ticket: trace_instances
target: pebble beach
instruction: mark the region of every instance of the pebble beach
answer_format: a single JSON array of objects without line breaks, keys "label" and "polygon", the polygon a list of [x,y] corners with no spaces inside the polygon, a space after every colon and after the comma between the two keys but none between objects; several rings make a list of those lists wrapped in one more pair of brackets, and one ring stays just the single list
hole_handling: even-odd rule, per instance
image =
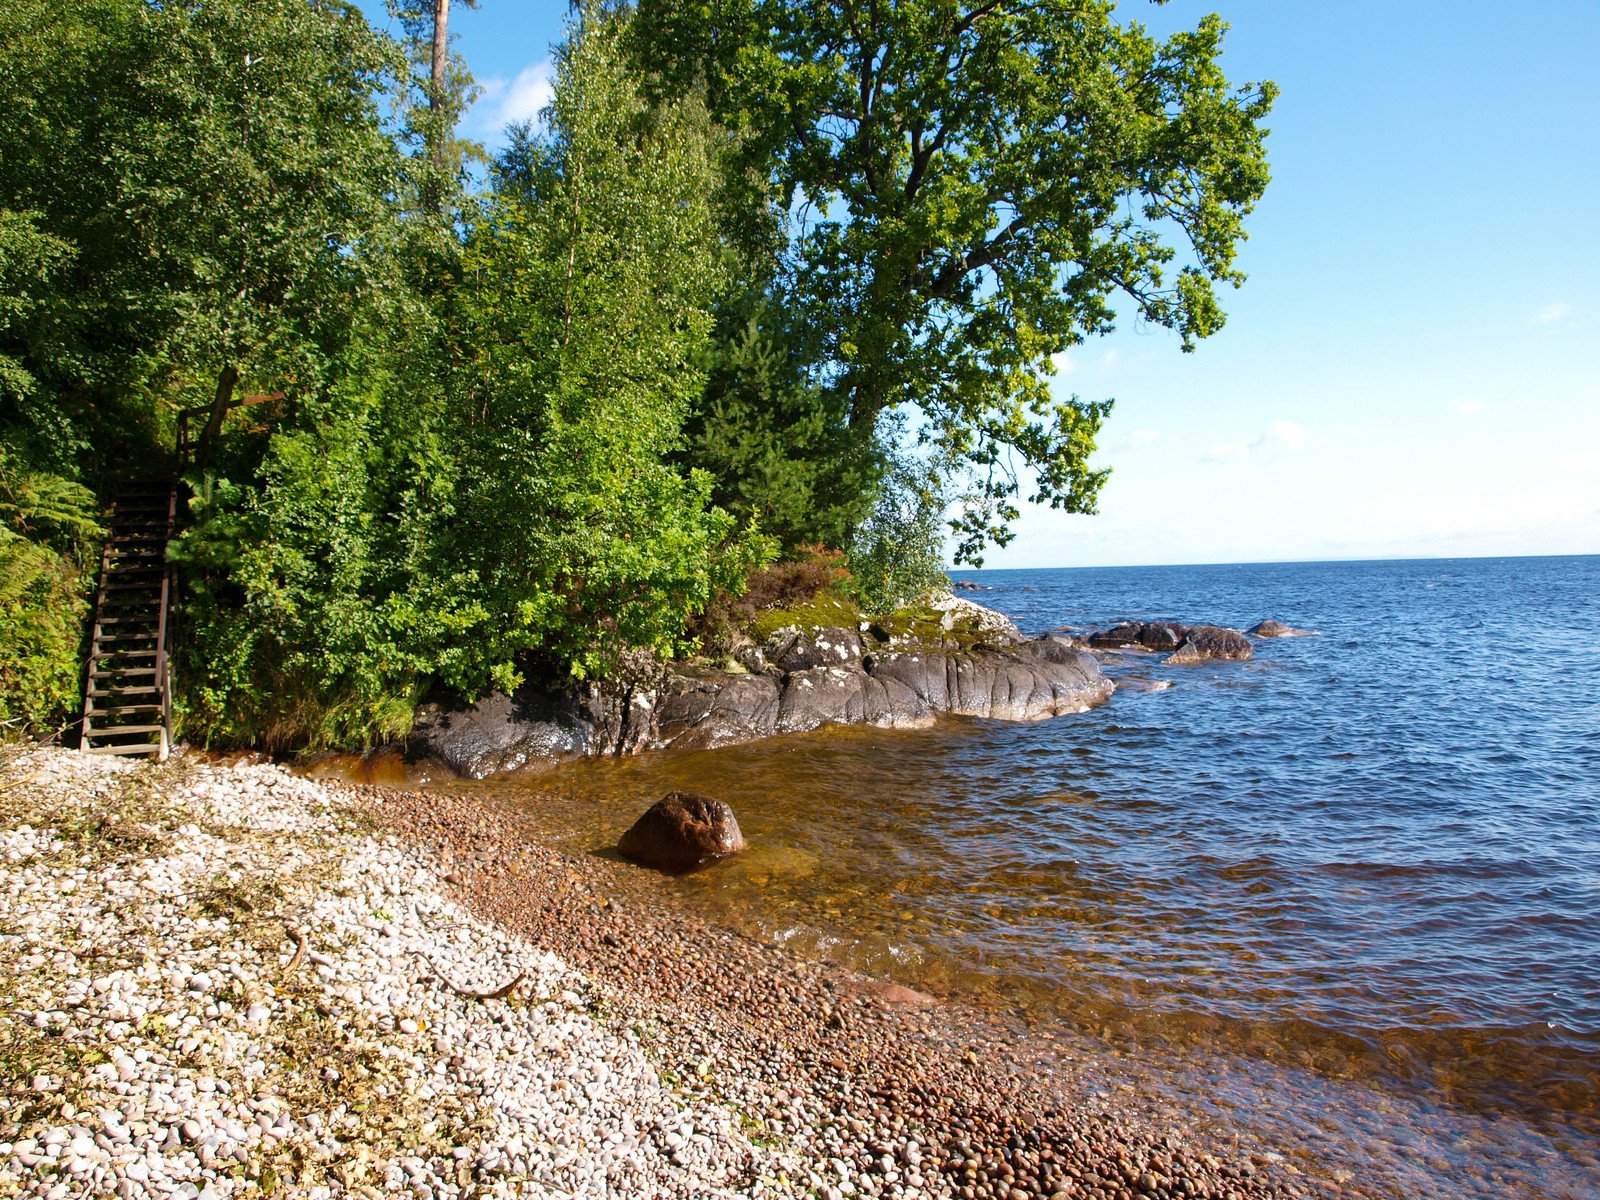
[{"label": "pebble beach", "polygon": [[738,1197],[1203,1197],[1220,1200],[1335,1194],[1273,1153],[1161,1121],[1095,1074],[1092,1061],[1051,1059],[937,999],[719,929],[611,886],[613,864],[557,854],[512,814],[470,799],[309,780],[267,763],[211,763],[187,753],[159,765],[29,749],[0,760],[0,1088],[0,1196],[89,1197],[363,1196]]}]

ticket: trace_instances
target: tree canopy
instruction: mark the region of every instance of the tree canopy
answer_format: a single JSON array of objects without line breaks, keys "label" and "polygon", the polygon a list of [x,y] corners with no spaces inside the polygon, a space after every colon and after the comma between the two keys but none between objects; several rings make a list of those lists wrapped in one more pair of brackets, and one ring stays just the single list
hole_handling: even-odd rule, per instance
[{"label": "tree canopy", "polygon": [[[447,0],[391,0],[398,36],[377,30],[345,0],[7,0],[0,16],[0,487],[0,728],[61,727],[73,704],[99,513],[123,476],[185,472],[177,620],[180,733],[196,740],[289,749],[365,743],[403,733],[426,697],[607,676],[636,655],[692,655],[754,597],[825,585],[885,611],[941,579],[950,531],[967,560],[1008,535],[1026,480],[1036,500],[1090,512],[1105,473],[1088,462],[1110,402],[1052,394],[1051,356],[1128,318],[1168,328],[1186,348],[1219,328],[1246,216],[1263,191],[1269,84],[1232,87],[1221,71],[1221,21],[1160,41],[1100,0],[877,0],[816,6],[785,0],[592,2],[573,8],[547,115],[513,130],[492,162],[457,130],[478,89],[451,43]],[[179,412],[207,411],[202,461],[178,463],[172,443]]]},{"label": "tree canopy", "polygon": [[1224,322],[1215,287],[1242,281],[1234,262],[1247,214],[1267,185],[1263,121],[1276,92],[1271,84],[1230,86],[1219,63],[1225,24],[1213,15],[1193,30],[1159,42],[1138,24],[1118,24],[1111,0],[857,0],[820,6],[777,0],[640,0],[639,35],[646,59],[674,87],[708,86],[712,112],[741,135],[745,164],[771,177],[780,204],[795,211],[789,277],[819,351],[817,370],[863,432],[897,404],[918,408],[926,436],[979,473],[979,487],[960,520],[961,553],[974,558],[988,539],[1005,540],[1019,483],[1006,458],[1011,453],[1035,476],[1034,501],[1090,512],[1105,473],[1087,465],[1106,404],[1052,398],[1050,357],[1114,325],[1120,303],[1135,319],[1175,330],[1187,350]]}]

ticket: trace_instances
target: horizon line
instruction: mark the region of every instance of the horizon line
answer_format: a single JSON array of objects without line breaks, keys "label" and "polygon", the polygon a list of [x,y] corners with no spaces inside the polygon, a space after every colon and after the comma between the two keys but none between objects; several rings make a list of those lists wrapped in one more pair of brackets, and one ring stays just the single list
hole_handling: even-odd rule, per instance
[{"label": "horizon line", "polygon": [[1551,559],[1600,557],[1600,550],[1571,553],[1514,553],[1471,555],[1357,556],[1342,558],[1298,558],[1196,562],[1112,563],[1009,567],[961,567],[946,565],[943,569],[947,575],[1012,571],[1134,569],[1152,569],[1184,567],[1309,565],[1345,563],[1385,563],[1483,561],[1510,559]]}]

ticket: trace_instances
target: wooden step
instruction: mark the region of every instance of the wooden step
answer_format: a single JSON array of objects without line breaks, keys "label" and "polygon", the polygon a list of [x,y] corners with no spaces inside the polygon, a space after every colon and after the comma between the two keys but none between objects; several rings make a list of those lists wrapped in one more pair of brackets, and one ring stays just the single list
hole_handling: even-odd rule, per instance
[{"label": "wooden step", "polygon": [[162,711],[162,706],[158,704],[132,704],[128,705],[115,705],[103,708],[90,708],[85,715],[89,717],[132,715],[146,713],[156,713]]},{"label": "wooden step", "polygon": [[119,616],[107,617],[96,617],[95,625],[123,625],[136,624],[153,625],[158,623],[159,617],[155,615],[147,616],[124,614]]},{"label": "wooden step", "polygon": [[90,737],[97,737],[115,734],[122,735],[159,733],[165,728],[161,724],[153,725],[104,725],[92,726],[86,731]]},{"label": "wooden step", "polygon": [[111,659],[153,658],[160,652],[155,648],[147,649],[109,649],[102,652],[97,650],[93,655],[94,658],[103,661]]},{"label": "wooden step", "polygon": [[153,684],[147,685],[133,685],[104,689],[96,689],[91,685],[87,694],[93,698],[115,698],[138,695],[159,695],[161,689]]},{"label": "wooden step", "polygon": [[94,640],[96,646],[113,646],[128,642],[150,642],[156,640],[158,635],[155,630],[142,633],[128,633],[97,635]]},{"label": "wooden step", "polygon": [[162,752],[160,742],[127,745],[107,746],[91,746],[85,748],[85,753],[109,755],[132,755],[149,754],[158,755]]},{"label": "wooden step", "polygon": [[90,677],[96,679],[125,678],[149,676],[153,677],[158,673],[155,667],[144,667],[142,668],[130,668],[113,670],[91,671]]}]

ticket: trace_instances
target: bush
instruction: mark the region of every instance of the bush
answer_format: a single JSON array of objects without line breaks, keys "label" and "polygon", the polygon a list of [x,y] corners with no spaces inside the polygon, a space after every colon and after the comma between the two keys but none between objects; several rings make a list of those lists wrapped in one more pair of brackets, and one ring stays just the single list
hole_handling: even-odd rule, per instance
[{"label": "bush", "polygon": [[57,736],[73,721],[80,696],[80,668],[87,608],[87,573],[83,570],[102,531],[94,517],[94,497],[86,488],[50,473],[26,471],[0,444],[0,731],[5,736]]},{"label": "bush", "polygon": [[939,482],[941,475],[937,468],[905,455],[895,458],[880,485],[871,515],[856,531],[849,544],[850,594],[870,613],[887,614],[907,604],[930,590],[950,586],[944,563],[946,495]]},{"label": "bush", "polygon": [[14,535],[0,542],[0,663],[0,735],[57,736],[74,720],[79,700],[80,660],[87,603],[82,575],[68,558]]},{"label": "bush", "polygon": [[777,609],[792,609],[810,605],[819,595],[844,587],[851,577],[843,553],[820,545],[798,547],[795,557],[754,570],[748,575],[742,593],[720,590],[691,627],[691,632],[707,653],[716,653],[728,647],[740,636],[749,633],[760,614]]}]

